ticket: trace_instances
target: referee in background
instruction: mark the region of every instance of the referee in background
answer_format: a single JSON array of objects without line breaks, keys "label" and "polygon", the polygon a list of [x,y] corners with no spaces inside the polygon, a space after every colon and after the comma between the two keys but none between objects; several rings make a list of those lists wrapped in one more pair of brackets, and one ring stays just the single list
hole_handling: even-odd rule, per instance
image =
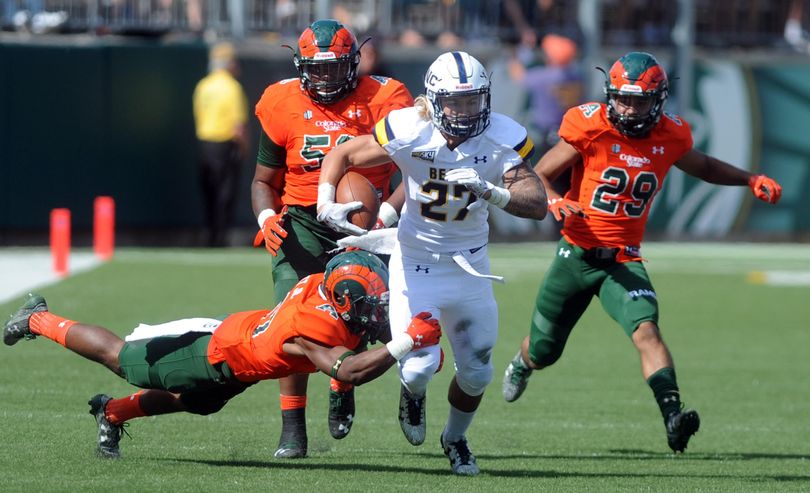
[{"label": "referee in background", "polygon": [[247,152],[246,126],[247,120],[247,101],[243,88],[236,78],[239,73],[239,66],[235,56],[235,48],[229,43],[220,43],[212,47],[209,54],[209,74],[197,83],[193,96],[193,107],[197,137],[200,145],[200,183],[202,188],[207,241],[207,245],[213,247],[227,246],[227,232],[232,220],[241,164]]}]

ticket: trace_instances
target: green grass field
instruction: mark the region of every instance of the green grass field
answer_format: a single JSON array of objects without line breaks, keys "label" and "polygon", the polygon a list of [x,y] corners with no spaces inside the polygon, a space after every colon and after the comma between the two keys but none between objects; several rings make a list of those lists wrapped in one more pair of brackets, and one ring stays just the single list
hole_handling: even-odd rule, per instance
[{"label": "green grass field", "polygon": [[[96,393],[124,396],[134,389],[95,363],[88,362],[47,340],[23,341],[12,348],[0,345],[0,466],[3,491],[471,491],[810,491],[810,288],[748,281],[800,277],[810,271],[810,247],[797,245],[693,245],[649,244],[644,253],[661,303],[663,334],[675,357],[683,400],[701,412],[701,429],[682,456],[670,454],[658,409],[639,371],[637,354],[622,330],[594,302],[571,337],[564,357],[553,367],[534,375],[522,399],[508,405],[500,395],[502,372],[526,333],[537,287],[555,248],[550,244],[492,246],[493,272],[507,276],[508,284],[495,287],[500,306],[501,333],[494,357],[496,374],[468,436],[483,473],[475,478],[454,478],[437,442],[447,413],[446,388],[453,371],[451,363],[432,381],[428,396],[428,440],[415,448],[402,437],[397,420],[399,384],[394,370],[357,390],[358,416],[350,435],[339,442],[330,437],[326,423],[328,376],[311,376],[308,415],[310,458],[296,462],[272,459],[281,426],[276,382],[258,384],[213,416],[173,415],[134,420],[122,442],[122,461],[105,461],[94,458],[96,426],[85,402]],[[194,251],[122,249],[111,262],[41,290],[55,314],[103,325],[124,336],[139,322],[154,323],[190,316],[206,316],[270,305],[269,257],[261,250]],[[11,314],[19,301],[0,304],[0,314]],[[753,271],[784,271],[753,275]]]}]

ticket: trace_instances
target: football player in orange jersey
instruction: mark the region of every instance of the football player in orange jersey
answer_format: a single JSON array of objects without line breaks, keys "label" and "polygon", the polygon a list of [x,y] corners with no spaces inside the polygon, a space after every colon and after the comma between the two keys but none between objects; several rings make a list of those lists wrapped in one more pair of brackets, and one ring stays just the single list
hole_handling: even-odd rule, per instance
[{"label": "football player in orange jersey", "polygon": [[98,425],[98,455],[107,458],[120,457],[119,444],[124,424],[132,418],[178,412],[206,415],[218,412],[231,399],[258,381],[281,378],[292,373],[311,373],[320,371],[342,381],[358,385],[377,378],[412,349],[438,344],[441,332],[438,322],[425,312],[415,315],[406,333],[396,335],[386,346],[356,353],[365,337],[388,331],[388,269],[380,259],[367,252],[354,251],[336,255],[326,266],[325,272],[304,277],[274,309],[235,313],[223,319],[191,318],[154,326],[140,325],[125,341],[106,328],[72,321],[51,313],[43,297],[31,294],[4,327],[4,344],[11,346],[23,339],[48,338],[84,357],[103,365],[132,384],[145,390],[116,400],[99,393],[88,402]]},{"label": "football player in orange jersey", "polygon": [[[607,75],[606,87],[607,104],[591,103],[572,108],[566,114],[560,129],[561,141],[540,159],[535,169],[548,189],[549,211],[564,224],[556,255],[539,289],[529,335],[506,370],[503,382],[503,396],[510,403],[520,397],[533,370],[551,366],[561,356],[569,334],[594,296],[598,296],[605,311],[622,326],[640,354],[642,374],[652,390],[664,420],[669,448],[682,453],[700,425],[698,413],[682,406],[671,354],[661,337],[658,323],[659,313],[655,290],[641,261],[640,246],[653,198],[673,165],[691,175],[710,183],[733,186],[749,186],[756,198],[774,204],[780,199],[781,187],[775,180],[763,175],[755,175],[695,150],[688,123],[678,116],[664,113],[663,108],[668,92],[666,72],[651,54],[632,51],[616,61]],[[572,169],[571,189],[561,198],[547,184],[568,168]]]},{"label": "football player in orange jersey", "polygon": [[[255,108],[262,128],[257,164],[252,186],[252,205],[261,229],[254,243],[257,247],[263,242],[273,257],[272,274],[276,299],[282,299],[295,283],[304,276],[323,270],[331,250],[337,248],[335,241],[343,235],[316,221],[317,189],[322,158],[335,146],[358,135],[370,134],[375,123],[395,109],[412,106],[413,99],[404,85],[394,79],[375,76],[357,76],[360,53],[355,36],[339,22],[332,20],[318,20],[301,34],[293,60],[300,77],[280,81],[267,88]],[[283,426],[276,457],[294,458],[307,456],[307,440],[305,416],[307,375],[294,375],[280,380]],[[397,168],[391,163],[361,171],[377,189],[382,202],[377,226],[389,226],[395,222],[405,196],[399,191],[389,198],[390,181]],[[354,417],[354,392],[351,386],[332,380],[330,393],[329,428],[333,438],[343,438],[349,433]]]}]

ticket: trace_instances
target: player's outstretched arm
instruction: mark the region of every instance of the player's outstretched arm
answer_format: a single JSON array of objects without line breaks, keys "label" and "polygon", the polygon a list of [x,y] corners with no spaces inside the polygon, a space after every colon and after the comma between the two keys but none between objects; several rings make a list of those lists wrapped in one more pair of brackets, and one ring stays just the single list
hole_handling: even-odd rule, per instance
[{"label": "player's outstretched arm", "polygon": [[759,199],[773,204],[777,203],[781,196],[781,187],[778,182],[764,175],[755,175],[723,161],[696,150],[692,149],[675,164],[678,168],[690,175],[712,184],[735,186],[749,186],[755,196]]},{"label": "player's outstretched arm", "polygon": [[441,329],[438,321],[432,318],[431,313],[421,312],[414,317],[406,332],[397,334],[384,346],[357,354],[345,347],[327,347],[303,337],[294,338],[294,348],[289,348],[290,344],[285,343],[285,351],[295,354],[299,352],[308,357],[319,370],[343,382],[359,385],[375,379],[381,375],[400,359],[412,350],[438,344],[441,336]]}]

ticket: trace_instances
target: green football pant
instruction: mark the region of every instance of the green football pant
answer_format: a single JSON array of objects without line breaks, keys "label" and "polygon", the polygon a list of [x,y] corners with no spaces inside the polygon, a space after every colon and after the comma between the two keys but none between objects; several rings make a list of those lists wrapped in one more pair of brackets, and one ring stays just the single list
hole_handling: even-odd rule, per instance
[{"label": "green football pant", "polygon": [[624,262],[587,260],[583,258],[584,250],[563,240],[559,242],[556,255],[539,289],[531,322],[529,352],[530,359],[541,368],[552,365],[561,355],[571,331],[587,308],[594,296],[598,296],[604,309],[624,330],[629,337],[643,321],[651,321],[657,324],[659,315],[656,294],[643,264],[639,261]]}]

